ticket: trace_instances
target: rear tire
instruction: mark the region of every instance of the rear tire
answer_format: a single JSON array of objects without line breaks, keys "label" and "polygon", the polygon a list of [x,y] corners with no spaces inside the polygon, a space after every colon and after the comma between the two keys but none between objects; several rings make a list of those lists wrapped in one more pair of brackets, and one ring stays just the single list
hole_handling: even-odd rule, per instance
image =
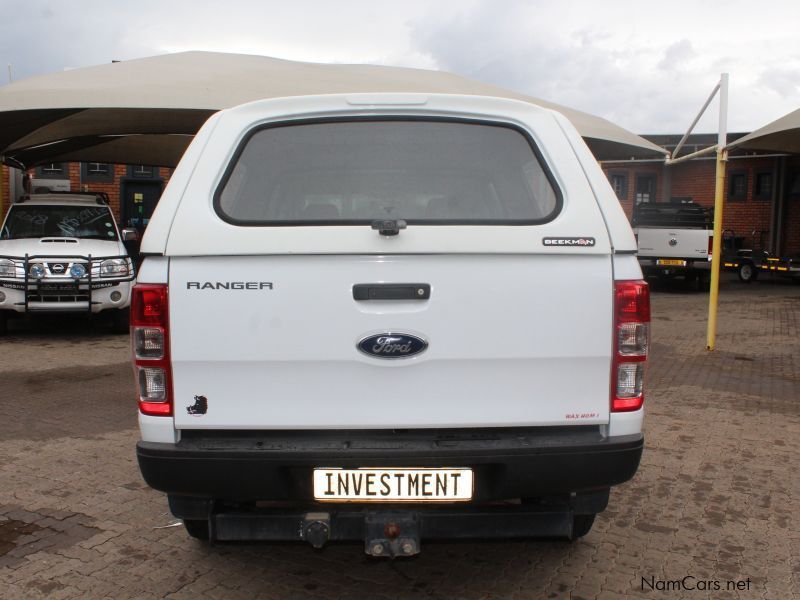
[{"label": "rear tire", "polygon": [[3,310],[0,314],[0,336],[3,336],[7,334],[7,325],[8,317]]},{"label": "rear tire", "polygon": [[738,276],[741,282],[749,284],[757,279],[758,272],[753,263],[748,262],[744,262],[740,264],[738,271]]},{"label": "rear tire", "polygon": [[209,524],[207,520],[202,520],[188,519],[183,521],[184,526],[189,536],[198,540],[207,541],[209,538]]},{"label": "rear tire", "polygon": [[573,526],[572,535],[569,540],[573,541],[576,540],[588,534],[592,527],[596,516],[595,514],[584,514],[580,515],[574,515],[573,520]]}]

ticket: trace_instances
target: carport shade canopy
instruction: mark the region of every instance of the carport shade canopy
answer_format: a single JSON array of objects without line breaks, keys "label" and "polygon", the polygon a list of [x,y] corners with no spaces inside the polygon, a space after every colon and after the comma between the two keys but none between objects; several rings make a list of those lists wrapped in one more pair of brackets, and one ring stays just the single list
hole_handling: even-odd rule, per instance
[{"label": "carport shade canopy", "polygon": [[800,153],[800,108],[776,120],[728,145],[729,149],[737,148],[790,153]]},{"label": "carport shade canopy", "polygon": [[[46,162],[73,160],[174,166],[191,138],[210,115],[219,110],[259,99],[334,93],[441,93],[497,96],[525,101],[562,112],[576,127],[598,159],[621,159],[637,157],[664,157],[664,149],[600,117],[442,71],[368,65],[321,64],[290,61],[260,56],[202,52],[183,52],[71,70],[27,79],[0,87],[0,154],[6,162],[32,166]],[[124,143],[119,136],[132,137],[150,136]],[[151,156],[140,152],[147,148],[153,149]]]},{"label": "carport shade canopy", "polygon": [[72,138],[19,151],[16,155],[6,159],[13,166],[34,166],[45,163],[78,161],[117,164],[138,164],[160,166],[176,166],[194,136],[174,134],[153,135],[149,134],[137,134],[139,135],[87,136]]}]

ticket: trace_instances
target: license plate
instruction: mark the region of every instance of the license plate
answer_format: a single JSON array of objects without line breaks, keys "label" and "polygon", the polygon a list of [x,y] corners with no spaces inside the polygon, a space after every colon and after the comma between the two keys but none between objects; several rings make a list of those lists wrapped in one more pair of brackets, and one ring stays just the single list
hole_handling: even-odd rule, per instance
[{"label": "license plate", "polygon": [[468,468],[412,468],[382,469],[364,468],[354,469],[316,468],[313,475],[314,499],[320,501],[346,502],[451,502],[472,500],[473,492],[473,470]]},{"label": "license plate", "polygon": [[39,284],[38,291],[41,294],[49,294],[70,293],[75,294],[78,288],[74,283],[56,283],[54,284]]},{"label": "license plate", "polygon": [[677,259],[657,259],[657,266],[686,266],[686,261]]}]

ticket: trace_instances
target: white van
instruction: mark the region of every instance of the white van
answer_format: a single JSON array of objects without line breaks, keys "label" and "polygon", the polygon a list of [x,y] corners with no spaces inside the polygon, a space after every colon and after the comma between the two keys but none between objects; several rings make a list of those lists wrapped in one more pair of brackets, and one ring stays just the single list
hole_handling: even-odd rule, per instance
[{"label": "white van", "polygon": [[363,539],[367,554],[378,556],[416,555],[422,538],[575,537],[585,535],[608,500],[610,487],[633,477],[642,453],[643,379],[649,336],[649,294],[635,256],[636,243],[627,220],[602,171],[570,122],[555,112],[518,101],[476,96],[375,94],[320,96],[259,101],[215,114],[199,132],[170,181],[142,241],[144,260],[133,295],[132,337],[139,396],[139,464],[147,484],[168,494],[170,507],[193,537],[221,540],[304,540],[319,548],[330,540]]}]

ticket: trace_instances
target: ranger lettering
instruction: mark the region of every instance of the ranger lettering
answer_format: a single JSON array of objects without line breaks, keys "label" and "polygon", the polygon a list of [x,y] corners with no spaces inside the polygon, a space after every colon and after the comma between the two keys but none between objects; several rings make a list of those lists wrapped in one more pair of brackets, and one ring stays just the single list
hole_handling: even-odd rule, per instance
[{"label": "ranger lettering", "polygon": [[222,289],[227,290],[262,290],[266,289],[273,290],[273,282],[243,282],[239,281],[235,282],[208,282],[189,281],[186,285],[186,289],[191,290],[200,290],[211,289],[218,290]]}]

